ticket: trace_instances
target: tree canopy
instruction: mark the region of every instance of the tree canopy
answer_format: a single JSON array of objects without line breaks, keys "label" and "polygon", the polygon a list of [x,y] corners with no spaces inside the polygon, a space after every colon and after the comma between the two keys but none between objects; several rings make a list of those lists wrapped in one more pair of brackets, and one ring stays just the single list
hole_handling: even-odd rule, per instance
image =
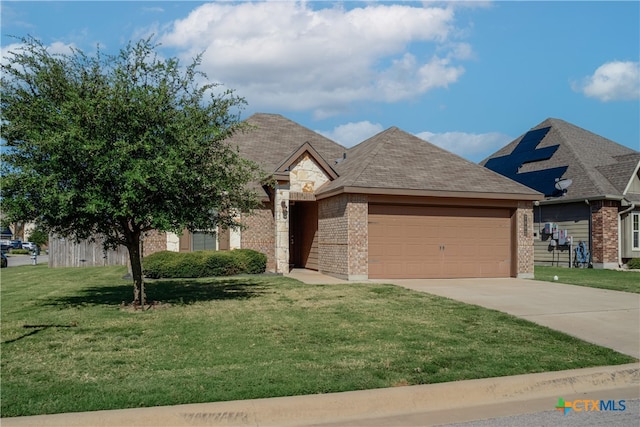
[{"label": "tree canopy", "polygon": [[200,56],[183,68],[176,58],[163,59],[158,53],[158,46],[148,39],[129,44],[114,55],[105,54],[99,48],[91,56],[75,48],[68,54],[52,54],[38,39],[21,38],[21,46],[3,60],[0,96],[2,138],[4,142],[2,157],[2,209],[8,220],[34,220],[55,234],[83,239],[100,236],[107,247],[126,246],[129,251],[134,283],[134,302],[144,304],[140,246],[140,238],[148,231],[215,230],[217,226],[238,228],[237,211],[248,212],[258,205],[258,200],[248,183],[262,179],[258,166],[240,157],[226,139],[243,127],[239,115],[245,100],[209,81],[199,70]]}]

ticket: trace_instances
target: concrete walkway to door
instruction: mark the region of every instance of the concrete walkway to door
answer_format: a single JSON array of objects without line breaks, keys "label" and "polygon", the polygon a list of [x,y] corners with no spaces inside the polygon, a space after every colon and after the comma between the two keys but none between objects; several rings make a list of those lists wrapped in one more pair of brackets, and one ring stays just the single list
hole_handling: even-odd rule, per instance
[{"label": "concrete walkway to door", "polygon": [[369,280],[369,282],[390,283],[417,291],[425,292],[508,313],[568,334],[640,359],[640,294],[630,293],[525,279],[501,278],[495,279],[392,279]]}]

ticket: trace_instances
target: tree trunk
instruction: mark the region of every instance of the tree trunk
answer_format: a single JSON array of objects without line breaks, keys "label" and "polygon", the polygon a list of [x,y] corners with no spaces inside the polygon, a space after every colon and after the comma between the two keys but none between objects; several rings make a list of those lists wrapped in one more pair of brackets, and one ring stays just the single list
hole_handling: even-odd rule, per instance
[{"label": "tree trunk", "polygon": [[134,288],[133,293],[134,297],[133,302],[134,306],[138,305],[142,308],[144,308],[146,301],[146,296],[144,290],[144,285],[142,271],[142,265],[140,245],[140,233],[132,233],[128,240],[128,249],[132,275],[133,276]]}]

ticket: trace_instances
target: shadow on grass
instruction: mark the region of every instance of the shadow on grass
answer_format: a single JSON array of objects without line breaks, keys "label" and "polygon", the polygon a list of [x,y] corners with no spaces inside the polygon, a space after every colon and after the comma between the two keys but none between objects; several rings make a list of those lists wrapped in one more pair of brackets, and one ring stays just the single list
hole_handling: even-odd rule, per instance
[{"label": "shadow on grass", "polygon": [[76,324],[67,325],[47,324],[42,324],[40,325],[23,325],[23,328],[28,329],[32,329],[32,331],[17,337],[16,338],[1,342],[1,344],[7,344],[12,343],[33,335],[50,328],[68,328],[75,327]]},{"label": "shadow on grass", "polygon": [[[247,299],[259,296],[265,293],[266,285],[250,278],[234,279],[212,278],[210,279],[172,279],[145,281],[145,292],[148,303],[191,304],[200,301],[228,300],[233,299]],[[116,305],[129,304],[133,299],[133,284],[124,285],[89,287],[78,290],[76,294],[62,297],[47,301],[46,305],[63,306]]]}]

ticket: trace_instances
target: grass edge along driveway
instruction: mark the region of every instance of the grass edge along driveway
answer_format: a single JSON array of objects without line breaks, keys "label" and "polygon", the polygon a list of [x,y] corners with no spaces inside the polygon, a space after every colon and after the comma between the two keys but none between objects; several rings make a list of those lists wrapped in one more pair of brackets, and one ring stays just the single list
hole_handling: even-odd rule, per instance
[{"label": "grass edge along driveway", "polygon": [[624,271],[604,269],[580,268],[553,267],[543,266],[535,266],[535,280],[555,282],[554,276],[558,277],[557,282],[574,285],[634,293],[640,293],[640,271]]},{"label": "grass edge along driveway", "polygon": [[3,270],[1,294],[2,322],[1,411],[2,417],[233,400],[380,388],[629,363],[632,358],[506,314],[384,284],[305,285],[293,279],[276,276],[159,281],[147,284],[148,298],[164,302],[161,308],[136,313],[119,306],[131,298],[131,284],[121,278],[127,270],[117,267],[49,269],[45,266],[27,266]]}]

